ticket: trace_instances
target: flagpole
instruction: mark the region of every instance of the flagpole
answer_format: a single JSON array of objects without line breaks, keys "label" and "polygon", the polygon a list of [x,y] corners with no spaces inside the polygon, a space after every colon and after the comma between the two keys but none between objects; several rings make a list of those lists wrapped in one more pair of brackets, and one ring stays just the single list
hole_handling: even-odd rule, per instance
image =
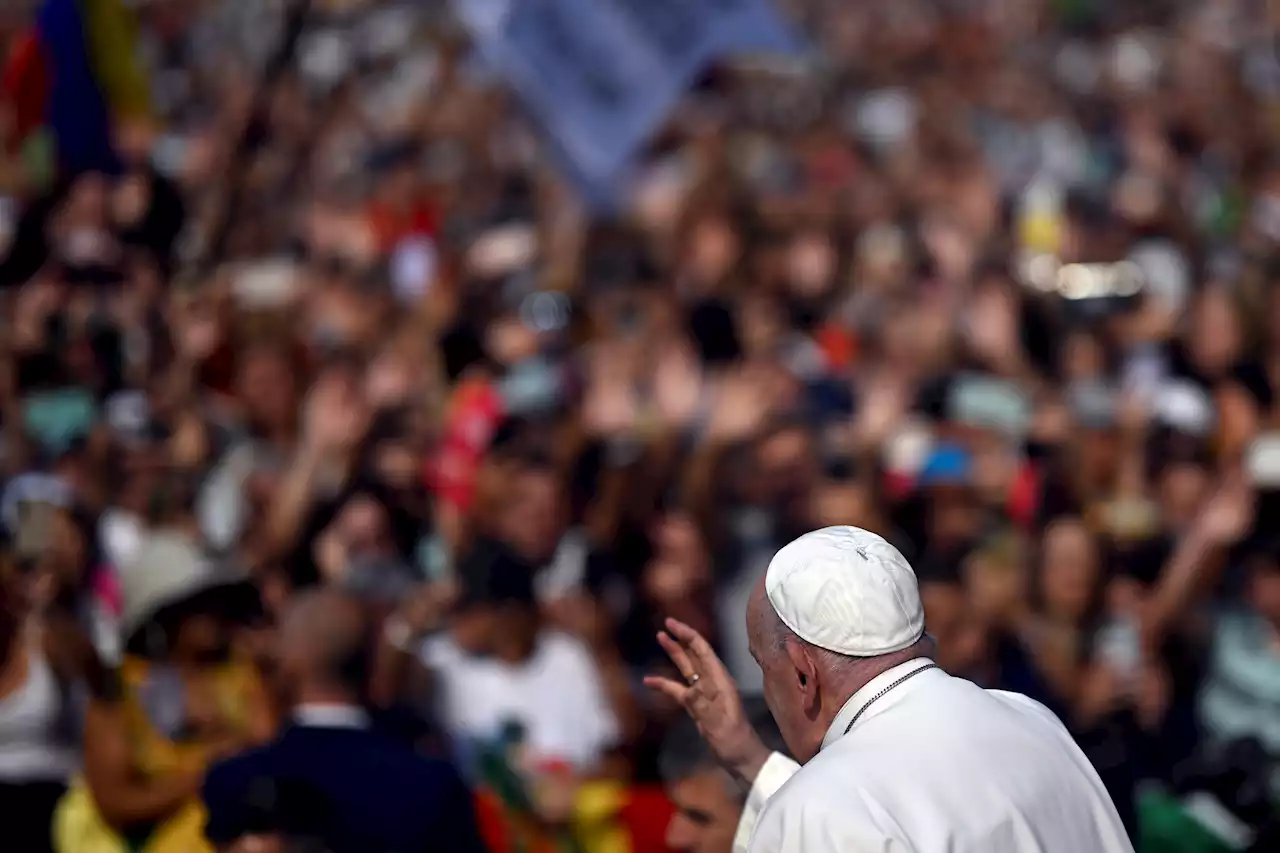
[{"label": "flagpole", "polygon": [[287,5],[279,44],[264,66],[255,91],[253,101],[227,165],[227,174],[231,177],[221,204],[217,223],[196,257],[187,266],[187,279],[196,280],[208,274],[222,262],[243,202],[244,192],[244,176],[256,151],[255,128],[260,125],[269,109],[272,88],[294,61],[302,34],[310,17],[313,0],[286,0]]}]

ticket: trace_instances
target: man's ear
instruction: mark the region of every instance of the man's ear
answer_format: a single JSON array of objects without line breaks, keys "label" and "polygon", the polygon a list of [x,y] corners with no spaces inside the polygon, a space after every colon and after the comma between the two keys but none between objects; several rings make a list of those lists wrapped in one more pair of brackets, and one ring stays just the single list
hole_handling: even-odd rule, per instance
[{"label": "man's ear", "polygon": [[812,696],[816,690],[817,684],[816,678],[817,668],[814,661],[802,644],[790,639],[785,645],[786,654],[791,665],[799,688],[806,696]]}]

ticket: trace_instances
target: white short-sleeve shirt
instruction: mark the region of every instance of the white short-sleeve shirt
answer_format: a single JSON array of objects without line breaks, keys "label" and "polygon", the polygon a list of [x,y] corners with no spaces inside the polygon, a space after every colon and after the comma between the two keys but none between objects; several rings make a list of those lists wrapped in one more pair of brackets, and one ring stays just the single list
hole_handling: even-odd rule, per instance
[{"label": "white short-sleeve shirt", "polygon": [[526,732],[526,744],[538,759],[567,761],[581,770],[591,769],[619,738],[618,721],[604,691],[601,675],[584,643],[560,632],[543,632],[531,658],[516,666],[493,658],[468,655],[445,634],[427,639],[422,646],[422,660],[437,676],[442,692],[443,723],[452,735],[482,742],[498,737],[506,723],[517,722]]}]

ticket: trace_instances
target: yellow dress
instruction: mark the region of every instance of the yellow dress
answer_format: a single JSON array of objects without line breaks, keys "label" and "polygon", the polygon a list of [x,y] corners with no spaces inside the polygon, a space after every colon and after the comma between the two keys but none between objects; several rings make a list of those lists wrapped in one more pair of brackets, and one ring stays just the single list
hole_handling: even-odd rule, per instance
[{"label": "yellow dress", "polygon": [[[77,777],[59,804],[54,816],[54,843],[58,853],[213,853],[213,849],[203,837],[205,814],[201,801],[193,799],[138,840],[123,837],[102,820],[83,777]],[[156,731],[139,700],[141,688],[149,675],[149,664],[141,659],[127,658],[121,668],[124,704],[130,740],[138,770],[147,776],[162,777],[183,768],[207,766],[210,761],[207,745],[197,742],[176,743]],[[210,689],[219,713],[233,731],[251,732],[253,698],[261,695],[262,687],[257,671],[249,664],[233,662],[216,669],[210,676]]]}]

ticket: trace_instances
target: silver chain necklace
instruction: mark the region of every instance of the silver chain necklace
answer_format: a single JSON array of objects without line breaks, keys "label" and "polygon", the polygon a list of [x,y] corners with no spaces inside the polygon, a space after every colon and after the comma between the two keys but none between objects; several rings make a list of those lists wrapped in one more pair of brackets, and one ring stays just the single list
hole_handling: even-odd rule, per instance
[{"label": "silver chain necklace", "polygon": [[908,680],[925,671],[939,668],[936,663],[930,663],[904,675],[885,687],[867,701],[856,713],[844,731],[844,735],[848,734],[861,716],[878,700]]}]

